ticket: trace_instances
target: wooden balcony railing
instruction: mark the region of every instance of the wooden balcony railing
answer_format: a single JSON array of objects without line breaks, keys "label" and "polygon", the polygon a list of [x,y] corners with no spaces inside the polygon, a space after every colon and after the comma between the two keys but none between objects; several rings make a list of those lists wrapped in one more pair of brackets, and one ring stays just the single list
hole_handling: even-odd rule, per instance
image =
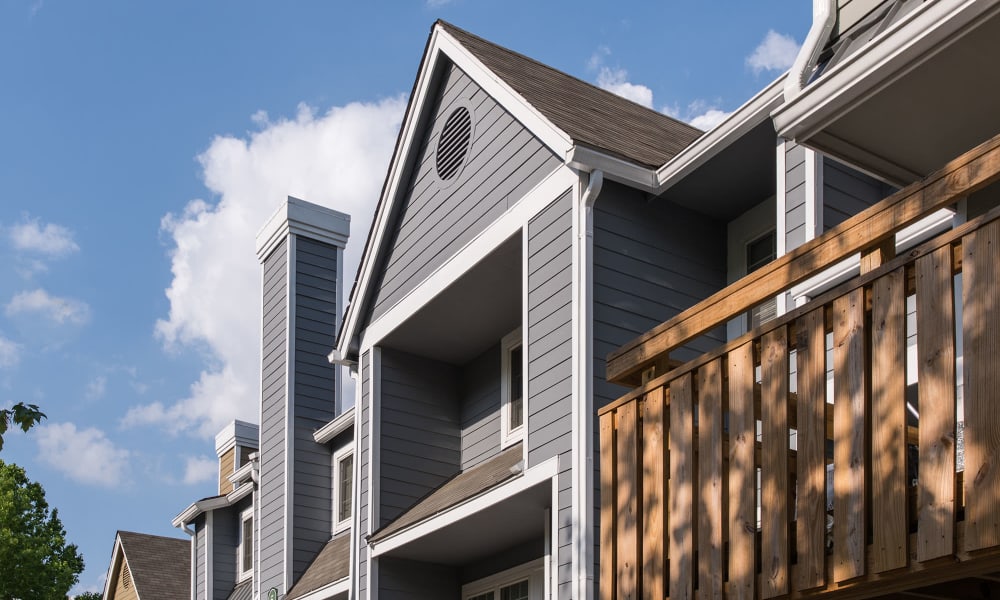
[{"label": "wooden balcony railing", "polygon": [[[850,255],[862,252],[861,274],[792,311],[707,354],[653,378],[600,411],[601,529],[601,600],[651,599],[804,597],[835,592],[846,597],[867,597],[1000,569],[1000,207],[896,257],[881,252],[898,229],[1000,179],[1000,136],[960,157],[926,180],[903,190],[661,326],[609,358],[609,373],[624,381],[650,365],[666,365],[669,351]],[[919,422],[907,424],[906,388],[907,296],[915,296]],[[964,399],[964,472],[956,467],[956,352],[962,356]],[[833,395],[827,398],[827,372],[833,372]],[[827,365],[827,336],[832,336],[832,361]],[[832,510],[828,510],[828,476],[832,481]]]}]

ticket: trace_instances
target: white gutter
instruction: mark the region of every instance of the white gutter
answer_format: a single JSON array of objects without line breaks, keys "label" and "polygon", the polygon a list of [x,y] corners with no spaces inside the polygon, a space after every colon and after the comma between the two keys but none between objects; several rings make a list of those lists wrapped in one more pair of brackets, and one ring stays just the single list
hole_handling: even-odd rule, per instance
[{"label": "white gutter", "polygon": [[798,95],[806,85],[813,71],[817,65],[820,53],[834,28],[837,20],[837,0],[813,0],[813,23],[790,70],[784,86],[784,97],[786,101]]},{"label": "white gutter", "polygon": [[313,434],[314,441],[319,444],[325,444],[354,424],[354,408],[353,406],[334,419],[316,430]]},{"label": "white gutter", "polygon": [[173,526],[179,528],[183,528],[195,518],[202,513],[219,508],[225,507],[231,505],[225,496],[218,496],[197,501],[191,505],[171,521]]}]

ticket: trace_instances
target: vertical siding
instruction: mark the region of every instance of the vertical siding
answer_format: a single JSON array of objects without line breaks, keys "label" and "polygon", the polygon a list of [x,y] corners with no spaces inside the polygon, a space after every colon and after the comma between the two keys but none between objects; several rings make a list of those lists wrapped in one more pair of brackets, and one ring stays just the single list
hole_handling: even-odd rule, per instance
[{"label": "vertical siding", "polygon": [[283,589],[282,579],[284,546],[283,523],[285,508],[285,427],[287,303],[287,241],[283,241],[264,262],[263,291],[262,418],[260,433],[261,442],[259,556],[260,589],[266,590],[273,586]]},{"label": "vertical siding", "polygon": [[445,598],[459,598],[461,591],[457,568],[436,564],[387,557],[379,559],[379,600],[439,600]]},{"label": "vertical siding", "polygon": [[240,512],[250,506],[249,500],[240,504],[238,508],[216,509],[213,519],[213,588],[212,599],[217,600],[226,600],[232,591],[235,584],[237,567],[236,556],[239,537],[238,533]]},{"label": "vertical siding", "polygon": [[529,468],[551,457],[560,457],[558,479],[560,487],[558,514],[558,545],[557,566],[560,597],[568,597],[568,587],[571,581],[572,549],[572,494],[568,488],[572,468],[572,194],[569,189],[528,223],[527,235],[528,277],[527,369],[528,387],[527,396],[528,462]]},{"label": "vertical siding", "polygon": [[470,468],[498,454],[500,447],[501,424],[500,420],[501,400],[501,351],[499,345],[495,345],[464,367],[462,396],[460,410],[461,432],[461,470]]},{"label": "vertical siding", "polygon": [[294,476],[292,537],[293,557],[292,581],[296,581],[329,539],[332,528],[332,475],[331,454],[328,448],[315,442],[311,434],[335,417],[335,369],[326,358],[328,351],[334,346],[337,326],[337,247],[298,236],[295,245],[295,271],[294,446],[293,454]]},{"label": "vertical siding", "polygon": [[461,433],[459,425],[459,401],[461,370],[449,364],[385,348],[382,352],[379,407],[379,471],[379,527],[385,525],[459,471],[461,457]]},{"label": "vertical siding", "polygon": [[806,152],[805,148],[792,142],[787,142],[785,148],[785,235],[786,249],[793,249],[806,241],[805,219],[806,215],[806,181],[805,164]]},{"label": "vertical siding", "polygon": [[206,520],[204,514],[197,519],[195,526],[196,534],[196,559],[195,563],[196,567],[196,600],[208,600],[207,593],[207,535]]},{"label": "vertical siding", "polygon": [[[607,182],[595,206],[593,254],[593,380],[594,410],[619,397],[622,387],[607,382],[605,378],[605,357],[616,348],[710,295],[726,284],[726,225],[691,211],[663,202],[648,202],[641,192]],[[594,426],[594,486],[595,560],[599,557],[600,487],[599,433]],[[677,353],[678,358],[689,358],[725,341],[725,331],[719,328]],[[568,486],[564,492],[561,481],[560,496],[569,493]],[[595,580],[599,571],[595,567]]]},{"label": "vertical siding", "polygon": [[359,500],[356,509],[359,516],[357,560],[358,581],[356,599],[363,600],[367,599],[367,545],[364,539],[371,532],[368,521],[368,507],[370,494],[369,477],[369,456],[370,450],[369,437],[370,391],[370,352],[364,352],[361,358],[361,373],[360,428],[357,433],[359,441]]},{"label": "vertical siding", "polygon": [[830,229],[886,197],[894,191],[893,187],[828,157],[823,158],[823,231]]},{"label": "vertical siding", "polygon": [[[373,305],[373,318],[377,318],[490,224],[514,202],[556,168],[561,162],[508,113],[457,67],[451,66],[442,78],[436,113],[428,122],[404,202],[396,217],[396,234],[384,264],[382,281]],[[448,116],[460,105],[466,106],[473,115],[473,136],[468,156],[460,172],[451,180],[442,183],[436,172],[435,160],[438,134]]]}]

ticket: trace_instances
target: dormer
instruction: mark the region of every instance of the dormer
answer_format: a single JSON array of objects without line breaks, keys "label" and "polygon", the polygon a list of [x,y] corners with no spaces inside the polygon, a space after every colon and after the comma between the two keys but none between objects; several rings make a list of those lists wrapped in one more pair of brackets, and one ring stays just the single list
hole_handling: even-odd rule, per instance
[{"label": "dormer", "polygon": [[234,487],[231,478],[237,471],[249,463],[251,454],[257,452],[259,445],[259,431],[257,425],[238,420],[234,420],[217,434],[215,443],[219,464],[219,495],[226,495],[233,491]]}]

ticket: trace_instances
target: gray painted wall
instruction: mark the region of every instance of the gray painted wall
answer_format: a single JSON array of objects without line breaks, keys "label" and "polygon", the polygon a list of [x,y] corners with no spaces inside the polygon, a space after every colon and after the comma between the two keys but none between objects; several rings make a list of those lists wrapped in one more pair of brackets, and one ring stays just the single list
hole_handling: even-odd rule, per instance
[{"label": "gray painted wall", "polygon": [[805,217],[806,191],[806,185],[805,162],[806,152],[805,148],[789,141],[786,145],[785,172],[785,188],[786,192],[785,207],[785,241],[787,250],[793,249],[806,241]]},{"label": "gray painted wall", "polygon": [[460,369],[449,364],[390,349],[384,347],[381,352],[381,370],[379,408],[379,459],[380,463],[379,498],[379,527],[384,526],[459,471],[461,456],[461,432],[459,424]]},{"label": "gray painted wall", "polygon": [[297,580],[329,539],[332,528],[332,456],[328,447],[315,443],[312,434],[335,417],[336,368],[327,361],[327,354],[334,346],[338,323],[337,306],[337,247],[298,236],[296,240],[295,281],[295,323],[294,392],[294,448],[292,462],[294,466],[293,519],[293,582]]},{"label": "gray painted wall", "polygon": [[[428,122],[403,205],[395,217],[396,232],[382,269],[382,280],[374,301],[372,318],[376,319],[480,232],[560,164],[557,158],[457,67],[450,66],[443,76],[434,116]],[[460,105],[466,106],[473,115],[473,138],[467,159],[461,171],[449,181],[441,181],[437,175],[435,162],[438,134],[446,119]]]},{"label": "gray painted wall", "polygon": [[263,262],[263,334],[262,357],[262,418],[260,430],[261,452],[259,495],[260,504],[259,529],[259,588],[265,590],[273,586],[283,589],[282,579],[283,567],[283,524],[285,501],[284,485],[285,481],[284,447],[285,441],[285,409],[287,309],[287,241],[283,241]]},{"label": "gray painted wall", "polygon": [[871,177],[829,157],[823,157],[823,230],[827,230],[885,198],[893,192],[895,188]]},{"label": "gray painted wall", "polygon": [[497,455],[500,449],[501,424],[500,419],[501,397],[501,350],[499,344],[492,347],[464,367],[462,375],[462,396],[460,408],[461,436],[461,470],[473,467]]},{"label": "gray painted wall", "polygon": [[369,481],[369,456],[370,452],[369,433],[371,356],[369,352],[364,352],[361,357],[361,370],[360,383],[361,387],[360,414],[360,429],[357,433],[359,441],[359,500],[356,509],[359,516],[358,536],[357,569],[358,577],[357,598],[361,600],[366,599],[368,566],[367,561],[367,544],[363,539],[373,531],[369,528],[368,509],[370,492]]},{"label": "gray painted wall", "polygon": [[207,568],[207,538],[206,519],[203,514],[196,519],[195,530],[196,558],[194,566],[196,570],[196,600],[207,600],[207,582],[206,578]]},{"label": "gray painted wall", "polygon": [[212,599],[217,600],[226,600],[235,586],[237,571],[236,555],[239,538],[238,532],[240,511],[248,507],[250,503],[249,498],[237,507],[222,508],[214,511],[213,522],[213,588]]},{"label": "gray painted wall", "polygon": [[[570,478],[572,441],[572,192],[568,189],[529,222],[527,232],[528,280],[527,367],[528,389],[527,393],[528,467],[559,455],[560,486]],[[558,579],[560,597],[568,597],[571,578],[572,549],[571,544],[572,512],[571,493],[560,493],[558,512]]]},{"label": "gray painted wall", "polygon": [[379,586],[379,600],[439,600],[445,598],[460,598],[460,588],[458,572],[456,568],[435,564],[395,558],[384,557],[378,560]]}]

